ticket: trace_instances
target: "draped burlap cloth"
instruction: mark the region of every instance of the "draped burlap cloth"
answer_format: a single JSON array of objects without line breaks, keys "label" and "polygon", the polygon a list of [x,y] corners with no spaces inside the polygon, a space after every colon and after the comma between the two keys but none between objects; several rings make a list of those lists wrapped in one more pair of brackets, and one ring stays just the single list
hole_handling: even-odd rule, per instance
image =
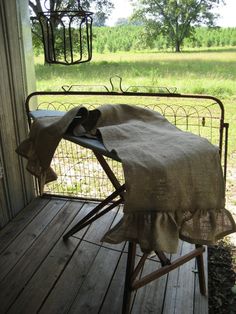
[{"label": "draped burlap cloth", "polygon": [[[124,172],[126,188],[123,217],[119,223],[104,235],[103,240],[112,243],[119,243],[125,240],[131,240],[140,244],[142,250],[146,252],[154,250],[172,253],[176,252],[179,238],[192,243],[205,244],[212,244],[218,239],[228,234],[236,231],[236,227],[231,215],[225,208],[225,198],[224,183],[218,149],[207,140],[188,132],[183,132],[170,123],[160,113],[136,106],[122,105],[105,105],[96,110],[89,111],[74,130],[75,135],[80,135],[85,130],[91,134],[99,133],[107,150],[116,152],[122,162]],[[63,118],[56,120],[49,126],[52,121],[40,121],[40,127],[34,125],[25,146],[30,146],[31,155],[37,160],[38,151],[40,151],[40,160],[44,159],[42,154],[46,155],[47,164],[60,138],[64,133],[73,117],[81,110],[77,108],[70,111]],[[18,149],[18,153],[28,157],[23,142]],[[46,175],[45,183],[52,178]],[[51,168],[43,168],[45,173]],[[55,132],[56,141],[52,140]],[[49,134],[49,142],[45,139]],[[36,176],[40,177],[40,169]],[[44,136],[39,135],[42,131]]]},{"label": "draped burlap cloth", "polygon": [[57,175],[50,166],[51,161],[53,157],[55,151],[63,135],[66,131],[73,120],[76,116],[80,108],[75,107],[62,116],[53,116],[41,117],[35,120],[31,126],[29,136],[27,139],[22,142],[16,150],[16,152],[27,159],[27,170],[32,174],[38,178],[39,183],[40,193],[42,194],[44,185],[47,183],[57,179]]}]

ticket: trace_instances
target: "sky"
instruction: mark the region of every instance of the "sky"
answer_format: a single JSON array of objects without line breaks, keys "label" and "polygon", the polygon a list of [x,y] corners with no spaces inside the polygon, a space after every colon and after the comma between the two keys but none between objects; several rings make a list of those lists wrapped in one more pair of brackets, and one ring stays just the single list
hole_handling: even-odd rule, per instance
[{"label": "sky", "polygon": [[[217,24],[218,26],[227,27],[236,27],[236,0],[225,0],[226,5],[219,8],[216,12],[220,14],[221,16],[218,20]],[[115,7],[111,16],[109,19],[106,24],[110,26],[113,26],[118,18],[126,18],[130,16],[132,12],[132,7],[128,0],[113,0],[114,5]]]}]

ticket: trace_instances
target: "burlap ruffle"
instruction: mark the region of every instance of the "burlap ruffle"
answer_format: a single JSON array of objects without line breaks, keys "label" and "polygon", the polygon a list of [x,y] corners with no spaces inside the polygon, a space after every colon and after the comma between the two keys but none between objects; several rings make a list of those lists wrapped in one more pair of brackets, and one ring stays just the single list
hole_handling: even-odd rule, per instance
[{"label": "burlap ruffle", "polygon": [[236,232],[235,224],[231,214],[225,209],[217,211],[213,210],[203,211],[199,210],[193,214],[190,212],[163,212],[139,213],[125,214],[117,225],[106,233],[102,240],[109,243],[116,244],[120,243],[123,241],[133,241],[139,244],[143,252],[160,251],[164,251],[168,253],[176,253],[178,245],[179,238],[188,242],[206,245],[215,244],[216,241],[229,233]]}]

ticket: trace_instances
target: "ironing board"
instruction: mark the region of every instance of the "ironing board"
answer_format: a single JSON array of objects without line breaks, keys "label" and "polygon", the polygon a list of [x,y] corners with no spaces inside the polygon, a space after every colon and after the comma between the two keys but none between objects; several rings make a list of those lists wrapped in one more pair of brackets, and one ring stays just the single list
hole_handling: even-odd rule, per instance
[{"label": "ironing board", "polygon": [[[200,291],[202,295],[206,295],[206,288],[204,268],[203,255],[205,251],[205,246],[196,244],[195,249],[173,261],[168,258],[164,252],[160,251],[155,251],[156,254],[160,261],[162,267],[148,275],[147,275],[140,279],[137,278],[149,254],[145,252],[137,265],[135,265],[136,247],[136,243],[129,241],[128,246],[128,251],[126,271],[123,301],[122,314],[129,313],[132,291],[136,290],[176,268],[196,257],[198,269]],[[99,138],[89,138],[85,136],[74,136],[72,133],[68,132],[62,137],[66,140],[74,143],[88,149],[92,150],[98,161],[116,190],[103,200],[63,236],[64,241],[65,241],[74,234],[101,217],[114,208],[124,202],[123,195],[125,191],[125,184],[121,185],[104,157],[104,156],[120,162],[119,158],[114,151],[110,152],[106,149],[102,142]],[[30,116],[33,120],[44,117],[59,115],[63,115],[63,112],[42,110],[30,111]]]}]

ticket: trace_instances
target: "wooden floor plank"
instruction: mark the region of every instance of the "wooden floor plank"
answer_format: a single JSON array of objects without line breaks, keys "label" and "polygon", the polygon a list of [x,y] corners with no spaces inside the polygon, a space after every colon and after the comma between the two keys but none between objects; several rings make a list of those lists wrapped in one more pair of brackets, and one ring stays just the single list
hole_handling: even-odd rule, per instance
[{"label": "wooden floor plank", "polygon": [[[116,215],[112,224],[110,228],[110,229],[116,226],[116,224],[120,221],[123,216],[123,205],[121,205],[118,207],[118,211],[117,209],[113,209],[116,211]],[[104,242],[103,245],[104,247],[109,248],[120,251],[122,251],[124,246],[124,242],[122,242],[117,244],[113,244],[106,242]],[[126,253],[128,250],[128,246],[125,246]],[[106,232],[108,230],[107,228]]]},{"label": "wooden floor plank", "polygon": [[[2,309],[6,309],[10,307],[12,303],[21,292],[42,263],[45,258],[49,253],[56,243],[79,210],[84,203],[74,202],[72,204],[68,201],[67,203],[64,203],[64,207],[61,207],[62,203],[60,203],[61,211],[55,218],[47,227],[44,231],[30,247],[21,259],[15,266],[7,275],[1,283],[0,281],[0,302]],[[51,204],[52,207],[56,205],[54,200]],[[23,243],[19,243],[19,245],[24,245]],[[57,206],[59,204],[56,202]]]},{"label": "wooden floor plank", "polygon": [[[195,274],[195,288],[194,307],[194,313],[203,313],[208,314],[208,297],[200,294],[199,282],[198,278],[198,274]],[[208,265],[207,250],[207,246],[204,254],[203,255],[204,261],[205,277],[206,283],[206,287],[208,287],[208,275],[207,277],[208,269]],[[197,270],[197,266],[195,263],[195,267]]]},{"label": "wooden floor plank", "polygon": [[[172,314],[174,313],[177,300],[177,290],[178,284],[179,268],[178,268],[174,270],[173,270],[167,275],[167,279],[166,292],[163,307],[163,314]],[[181,256],[181,255],[183,244],[182,240],[181,242],[180,240],[178,248],[177,253],[171,256],[171,260],[177,259],[177,258]]]},{"label": "wooden floor plank", "polygon": [[[24,311],[28,313],[36,313],[59,277],[61,273],[64,269],[71,256],[74,252],[78,245],[80,240],[72,236],[69,240],[63,242],[62,238],[58,241],[56,245],[41,265],[39,270],[35,274],[26,287],[18,299],[10,309],[9,313],[15,313],[15,311]],[[81,210],[76,220],[80,219],[92,209],[93,205],[91,203],[85,205]],[[70,211],[74,205],[75,207],[75,212],[79,211],[78,210],[78,205],[74,202],[69,205]],[[86,234],[88,227],[80,232]],[[63,223],[63,227],[65,230],[66,223]],[[66,229],[70,229],[71,225],[70,226]]]},{"label": "wooden floor plank", "polygon": [[42,209],[50,200],[49,198],[43,198],[39,197],[34,199],[31,203],[22,210],[21,210],[19,214],[0,231],[0,253],[7,248],[12,241],[20,234],[31,221]]},{"label": "wooden floor plank", "polygon": [[[0,237],[5,243],[1,248],[8,247],[2,252],[0,263],[1,270],[5,273],[0,283],[0,313],[45,314],[75,313],[80,314],[111,314],[121,313],[123,296],[127,254],[125,243],[114,245],[107,243],[100,243],[104,233],[117,223],[123,215],[122,208],[113,210],[65,241],[62,240],[62,235],[88,213],[96,204],[76,201],[56,199],[51,200],[39,199],[26,209],[24,214],[17,216],[10,225],[5,228],[5,235],[0,230]],[[201,296],[195,270],[195,259],[179,268],[139,289],[133,296],[133,302],[132,314],[146,313],[167,314],[208,314],[208,298]],[[150,259],[144,266],[143,275],[155,269],[158,261]],[[170,258],[177,257],[189,251],[191,244],[181,242],[177,254]],[[137,250],[137,260],[141,251]],[[206,254],[204,254],[204,261],[208,260]],[[13,231],[16,227],[16,237]]]},{"label": "wooden floor plank", "polygon": [[43,263],[17,299],[8,311],[9,314],[22,313],[37,313],[37,312],[44,300],[63,270],[68,261],[75,250],[76,250],[79,240],[74,238],[66,243],[61,239]]},{"label": "wooden floor plank", "polygon": [[[177,295],[176,300],[177,300],[175,308],[175,314],[182,314],[185,310],[186,312],[187,313],[193,313],[194,299],[194,287],[195,281],[194,283],[195,275],[194,271],[195,269],[195,258],[189,261],[179,268],[179,275],[177,287]],[[190,243],[184,242],[183,243],[182,255],[186,254],[192,250],[196,247]]]},{"label": "wooden floor plank", "polygon": [[123,253],[119,261],[118,266],[116,270],[110,286],[109,287],[107,292],[103,303],[101,309],[99,313],[102,314],[106,314],[111,312],[111,308],[113,314],[120,314],[122,310],[122,304],[124,289],[125,277],[126,269],[127,253]]},{"label": "wooden floor plank", "polygon": [[116,251],[111,250],[101,247],[87,276],[86,279],[80,289],[79,292],[68,313],[72,314],[85,313],[98,313],[100,308],[102,304],[102,301],[105,295],[111,279],[118,263],[121,253]]},{"label": "wooden floor plank", "polygon": [[63,273],[48,297],[43,304],[39,312],[41,314],[57,313],[58,314],[63,313],[67,313],[76,297],[80,288],[85,280],[90,270],[96,256],[100,248],[99,246],[88,242],[82,241]]},{"label": "wooden floor plank", "polygon": [[0,264],[0,281],[2,280],[18,261],[24,254],[27,250],[37,239],[42,233],[47,226],[61,209],[65,205],[66,201],[59,200],[55,200],[53,203],[49,202],[42,210],[24,230],[8,247],[1,255]]},{"label": "wooden floor plank", "polygon": [[[98,220],[89,226],[83,237],[83,230],[79,231],[76,235],[68,239],[68,243],[72,239],[83,240],[79,246],[77,250],[71,259],[60,279],[55,286],[53,290],[41,308],[40,313],[59,313],[63,313],[67,312],[71,305],[74,300],[77,296],[80,288],[83,284],[85,278],[93,264],[96,257],[101,247],[101,243],[100,240],[103,235],[105,230],[111,226],[113,222],[118,209],[108,213],[108,214],[104,216],[102,220]],[[94,243],[90,243],[91,240],[94,240]],[[77,222],[75,221],[71,224],[73,225]],[[65,291],[69,292],[66,294],[63,292]]]},{"label": "wooden floor plank", "polygon": [[[89,242],[98,243],[96,244],[101,245],[101,240],[103,236],[110,228],[116,216],[119,209],[117,206],[116,208],[110,211],[104,216],[93,222],[90,226],[89,231],[85,234],[84,239],[85,240]],[[73,236],[80,238],[80,237],[79,233],[77,233]]]},{"label": "wooden floor plank", "polygon": [[[165,292],[166,285],[167,275],[165,275],[158,279],[153,281],[145,286],[137,290],[134,303],[132,310],[132,314],[141,313],[139,314],[148,313],[161,313],[162,309]],[[157,261],[151,260],[146,260],[143,271],[141,276],[144,276],[160,268],[162,266]]]}]

